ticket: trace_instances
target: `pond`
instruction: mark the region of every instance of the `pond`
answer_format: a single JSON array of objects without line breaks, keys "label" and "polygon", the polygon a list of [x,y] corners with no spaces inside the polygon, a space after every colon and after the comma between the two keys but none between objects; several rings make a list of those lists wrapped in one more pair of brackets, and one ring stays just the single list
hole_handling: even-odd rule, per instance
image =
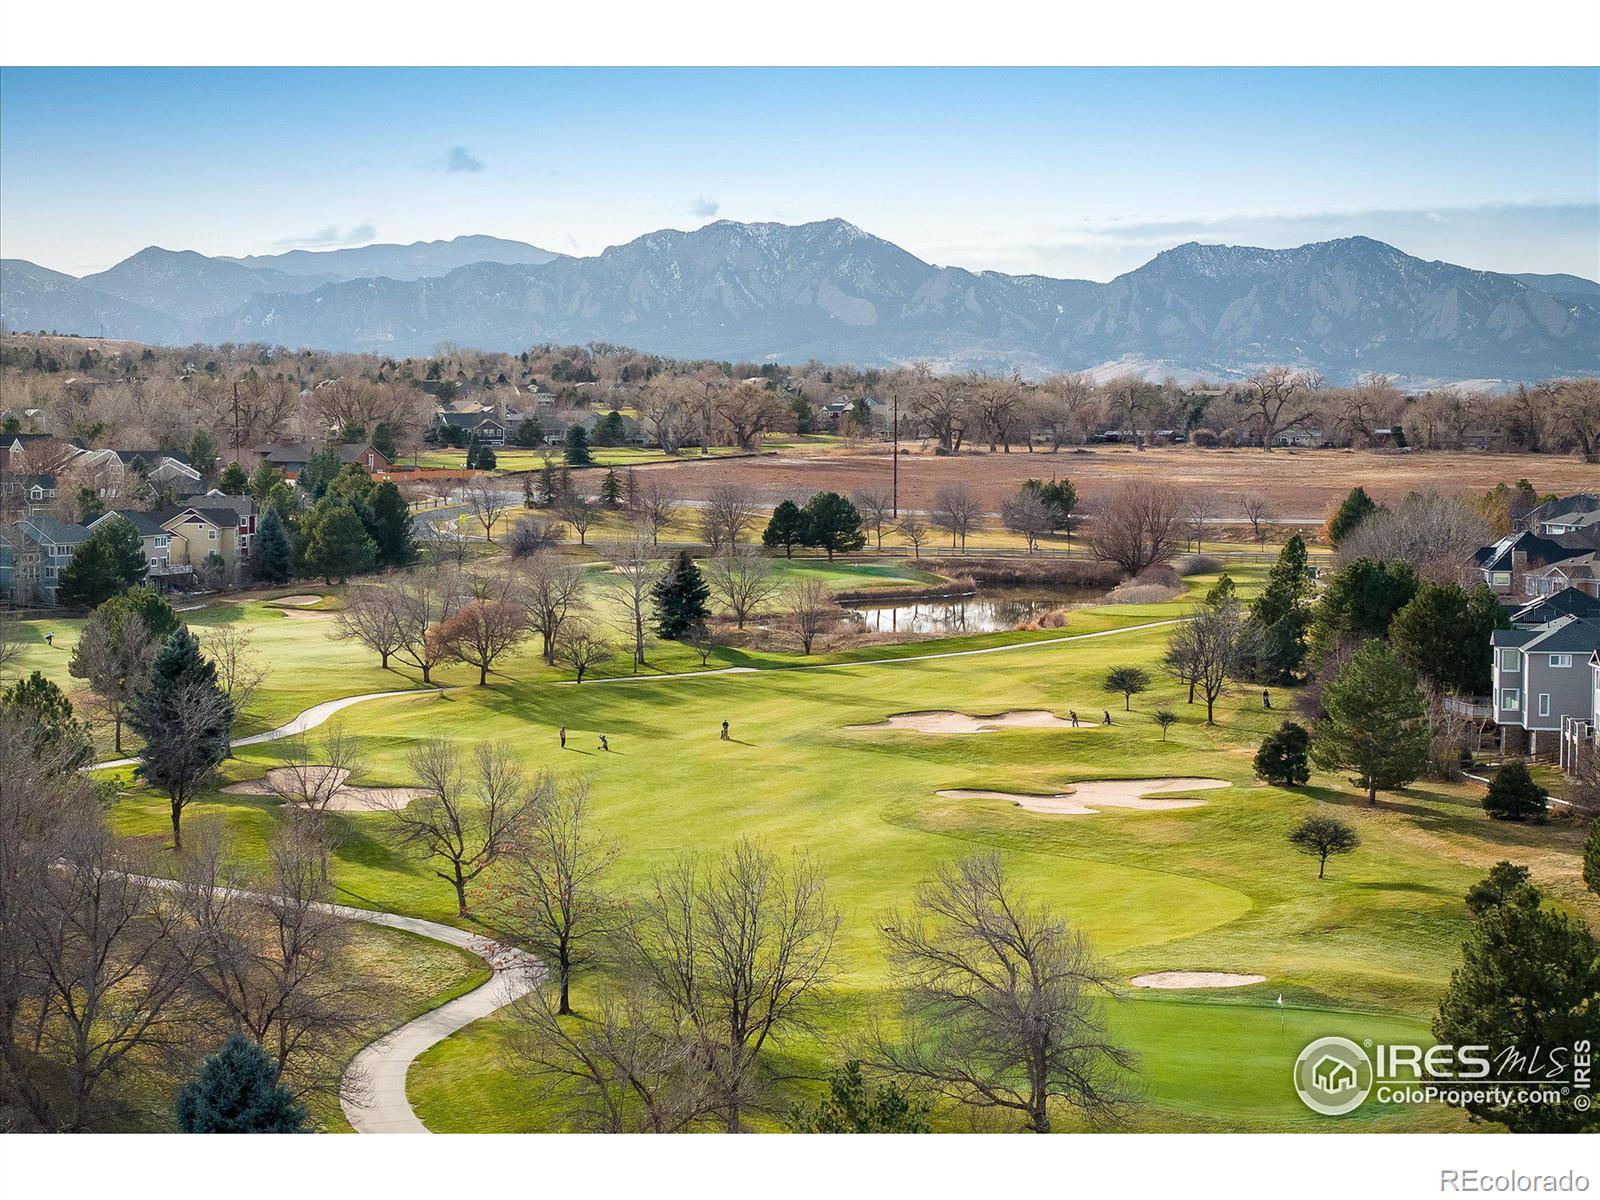
[{"label": "pond", "polygon": [[1092,602],[1103,597],[1103,591],[1091,588],[992,588],[968,596],[877,604],[851,604],[847,613],[871,632],[918,635],[980,633],[1010,630],[1052,610]]}]

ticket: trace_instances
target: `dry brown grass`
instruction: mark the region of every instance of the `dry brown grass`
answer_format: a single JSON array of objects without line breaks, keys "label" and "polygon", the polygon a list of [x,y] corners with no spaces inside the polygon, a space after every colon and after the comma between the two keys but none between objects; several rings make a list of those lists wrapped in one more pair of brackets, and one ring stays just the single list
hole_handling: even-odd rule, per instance
[{"label": "dry brown grass", "polygon": [[[961,482],[971,486],[991,511],[1026,478],[1071,478],[1081,495],[1091,496],[1125,480],[1163,482],[1216,495],[1223,501],[1218,516],[1240,520],[1235,498],[1246,492],[1265,494],[1280,521],[1318,520],[1357,483],[1380,501],[1396,501],[1412,490],[1433,487],[1448,491],[1480,491],[1527,477],[1540,492],[1564,493],[1597,486],[1596,467],[1569,456],[1448,452],[1397,453],[1366,450],[1260,450],[1169,447],[1136,451],[1127,447],[1099,446],[1076,452],[965,453],[947,458],[914,451],[900,457],[900,494],[902,506],[927,509],[938,487]],[[886,447],[794,449],[774,455],[697,464],[692,470],[681,470],[674,464],[636,468],[640,471],[669,471],[685,497],[702,498],[710,488],[727,482],[753,485],[767,498],[814,491],[888,487],[892,461]]]}]

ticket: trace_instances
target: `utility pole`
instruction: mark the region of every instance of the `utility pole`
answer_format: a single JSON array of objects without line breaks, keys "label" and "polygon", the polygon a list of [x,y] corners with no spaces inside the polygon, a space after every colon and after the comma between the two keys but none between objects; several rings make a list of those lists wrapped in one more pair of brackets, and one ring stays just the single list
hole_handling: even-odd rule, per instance
[{"label": "utility pole", "polygon": [[233,462],[238,464],[240,456],[240,437],[239,414],[238,380],[234,379],[232,386],[233,441]]},{"label": "utility pole", "polygon": [[899,395],[898,388],[893,388],[891,392],[892,412],[892,469],[891,514],[894,519],[898,520],[898,401]]}]

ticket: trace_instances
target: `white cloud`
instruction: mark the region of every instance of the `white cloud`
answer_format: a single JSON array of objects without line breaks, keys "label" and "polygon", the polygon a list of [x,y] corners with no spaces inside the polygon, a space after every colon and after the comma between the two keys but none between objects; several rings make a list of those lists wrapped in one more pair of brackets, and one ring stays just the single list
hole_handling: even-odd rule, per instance
[{"label": "white cloud", "polygon": [[690,210],[693,215],[704,218],[714,217],[719,212],[720,204],[715,200],[701,194],[690,204]]},{"label": "white cloud", "polygon": [[465,146],[456,145],[449,147],[444,159],[443,169],[448,172],[465,172],[474,173],[481,172],[484,168],[483,162],[472,154]]},{"label": "white cloud", "polygon": [[329,225],[302,236],[281,239],[274,244],[283,249],[298,248],[339,246],[371,242],[376,236],[376,225],[370,221],[351,226],[343,231],[337,225]]}]

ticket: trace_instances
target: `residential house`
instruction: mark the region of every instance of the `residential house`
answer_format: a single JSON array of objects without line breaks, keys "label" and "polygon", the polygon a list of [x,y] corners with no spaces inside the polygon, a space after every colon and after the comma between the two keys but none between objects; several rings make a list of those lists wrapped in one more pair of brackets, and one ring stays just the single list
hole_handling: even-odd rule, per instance
[{"label": "residential house", "polygon": [[[637,419],[618,412],[617,416],[623,425],[623,445],[644,446],[648,440],[643,426]],[[592,444],[595,444],[595,434],[600,423],[609,419],[612,415],[610,410],[603,412],[592,412],[580,421]]]},{"label": "residential house", "polygon": [[1324,432],[1321,428],[1298,426],[1291,426],[1280,431],[1274,436],[1272,444],[1276,447],[1293,448],[1313,448],[1321,446],[1324,440]]},{"label": "residential house", "polygon": [[469,442],[474,440],[480,445],[499,448],[505,444],[507,437],[506,423],[493,415],[486,415],[481,412],[458,412],[442,410],[436,414],[437,426],[441,433],[446,428],[454,429]]},{"label": "residential house", "polygon": [[1568,615],[1539,627],[1496,631],[1492,634],[1494,722],[1500,727],[1500,751],[1510,754],[1555,752],[1565,717],[1593,718],[1593,688],[1586,666],[1600,647],[1600,623]]},{"label": "residential house", "polygon": [[1547,537],[1569,533],[1600,523],[1600,492],[1592,493],[1581,493],[1547,502],[1530,510],[1523,521],[1523,528]]},{"label": "residential house", "polygon": [[123,519],[132,525],[140,535],[149,572],[153,576],[165,575],[170,566],[171,552],[171,534],[148,513],[126,509],[109,511],[94,519],[84,522],[84,526],[91,532],[113,519]]},{"label": "residential house", "polygon": [[389,458],[369,443],[342,443],[334,447],[342,463],[347,464],[356,463],[370,474],[390,471],[393,465]]},{"label": "residential house", "polygon": [[79,449],[49,434],[43,433],[0,434],[0,448],[5,452],[0,467],[20,473],[54,472],[82,452]]},{"label": "residential house", "polygon": [[251,496],[229,496],[214,490],[187,502],[149,515],[171,535],[169,554],[171,566],[198,570],[211,552],[216,552],[223,561],[225,583],[237,583],[245,576],[256,529],[256,514]]},{"label": "residential house", "polygon": [[1584,529],[1548,536],[1524,530],[1509,534],[1494,543],[1479,548],[1463,565],[1461,583],[1469,589],[1483,583],[1499,596],[1531,599],[1568,585],[1563,584],[1545,591],[1535,590],[1546,568],[1600,550],[1600,524]]},{"label": "residential house", "polygon": [[70,562],[75,551],[89,536],[89,530],[46,515],[30,516],[5,526],[0,541],[0,590],[11,603],[21,606],[40,604],[55,606],[62,572]]},{"label": "residential house", "polygon": [[1544,596],[1567,590],[1575,590],[1600,599],[1600,551],[1589,551],[1528,571],[1524,577],[1527,595]]},{"label": "residential house", "polygon": [[305,442],[280,441],[265,444],[254,447],[252,452],[275,468],[282,472],[286,478],[295,479],[313,456],[320,452],[321,446]]},{"label": "residential house", "polygon": [[1574,588],[1567,588],[1544,595],[1510,611],[1510,621],[1517,628],[1534,628],[1546,625],[1563,616],[1575,616],[1600,623],[1600,598]]},{"label": "residential house", "polygon": [[1589,702],[1587,714],[1577,713],[1563,719],[1559,743],[1559,765],[1564,773],[1575,774],[1582,770],[1587,774],[1600,771],[1600,649],[1591,655],[1588,663],[1589,683]]},{"label": "residential house", "polygon": [[43,515],[51,508],[58,495],[58,486],[56,478],[49,474],[36,474],[14,477],[17,495],[22,508],[30,515]]}]

